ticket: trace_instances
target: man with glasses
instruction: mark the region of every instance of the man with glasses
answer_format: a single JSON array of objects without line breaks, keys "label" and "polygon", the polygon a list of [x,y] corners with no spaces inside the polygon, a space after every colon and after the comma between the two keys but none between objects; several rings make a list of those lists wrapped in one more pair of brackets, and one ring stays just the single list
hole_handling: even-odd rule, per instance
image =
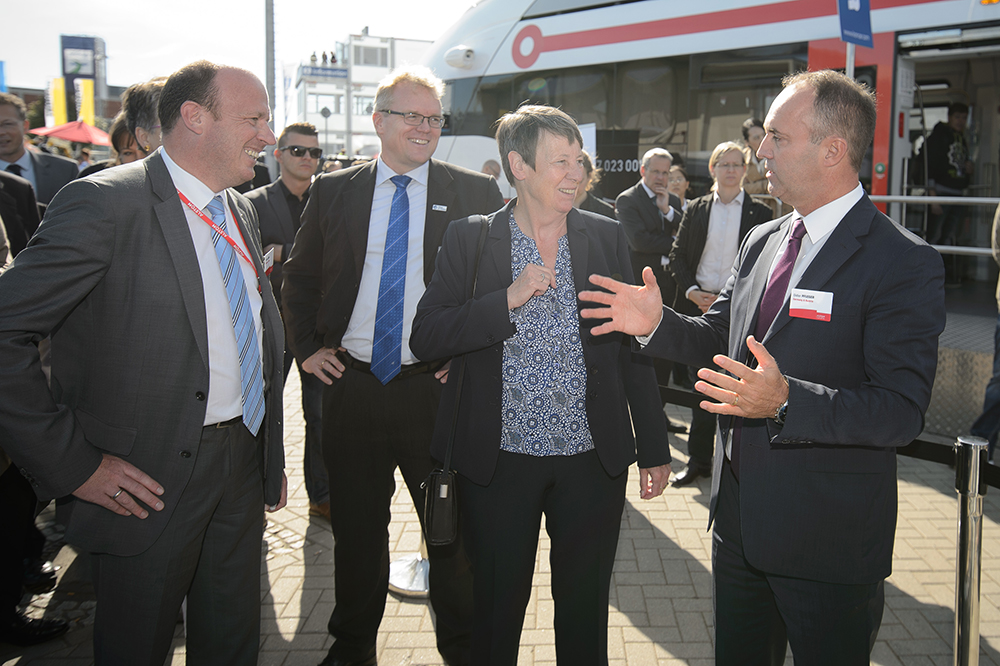
[{"label": "man with glasses", "polygon": [[38,204],[48,204],[52,198],[64,185],[78,176],[78,166],[74,160],[55,155],[26,150],[24,140],[28,129],[27,110],[23,100],[11,93],[0,93],[0,169],[27,179],[34,189]]},{"label": "man with glasses", "polygon": [[[389,569],[388,532],[395,469],[398,464],[415,505],[422,509],[425,494],[420,485],[434,467],[429,449],[446,367],[439,359],[417,359],[409,349],[410,328],[418,302],[434,270],[434,261],[445,230],[451,220],[498,210],[504,203],[495,179],[431,159],[444,123],[440,102],[444,84],[424,67],[397,70],[381,83],[376,94],[373,121],[382,144],[379,159],[320,177],[311,189],[293,249],[285,265],[282,292],[287,335],[300,366],[323,381],[324,454],[330,478],[331,522],[335,539],[336,604],[327,628],[335,639],[324,666],[366,666],[376,664],[376,640],[387,594]],[[431,601],[436,615],[437,646],[447,664],[468,664],[472,603],[471,571],[460,542],[429,548]]]},{"label": "man with glasses", "polygon": [[[309,196],[309,192],[322,150],[319,146],[316,128],[311,123],[300,122],[287,126],[280,135],[274,155],[280,167],[280,176],[277,182],[249,191],[246,195],[258,213],[261,240],[265,253],[273,252],[273,267],[270,274],[270,282],[280,309],[282,305],[280,297],[284,262],[287,258],[300,225],[300,218]],[[322,382],[298,364],[305,426],[305,438],[303,468],[306,490],[309,500],[309,515],[329,519],[329,487],[322,449]],[[284,356],[284,375],[287,376],[294,358],[286,337],[286,346]]]}]

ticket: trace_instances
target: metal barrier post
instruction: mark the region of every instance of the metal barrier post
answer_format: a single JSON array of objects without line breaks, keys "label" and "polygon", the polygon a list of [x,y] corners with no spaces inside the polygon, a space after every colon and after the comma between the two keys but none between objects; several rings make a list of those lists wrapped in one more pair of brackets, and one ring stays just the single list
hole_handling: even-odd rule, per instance
[{"label": "metal barrier post", "polygon": [[983,499],[985,488],[980,479],[981,467],[986,465],[988,444],[985,439],[968,436],[960,436],[955,444],[956,462],[956,489],[959,495],[959,513],[956,570],[956,606],[955,615],[954,666],[979,666],[979,642],[980,602]]}]

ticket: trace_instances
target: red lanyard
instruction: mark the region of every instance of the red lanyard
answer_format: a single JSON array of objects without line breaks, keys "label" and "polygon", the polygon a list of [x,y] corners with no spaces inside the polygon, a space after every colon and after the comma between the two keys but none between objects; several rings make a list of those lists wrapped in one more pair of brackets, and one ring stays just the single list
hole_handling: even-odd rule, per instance
[{"label": "red lanyard", "polygon": [[[207,224],[231,245],[233,248],[253,270],[258,283],[258,292],[261,292],[259,276],[255,265],[247,256],[230,235],[213,221],[200,209],[196,206],[179,190],[176,190],[182,203],[186,206],[203,221]],[[237,228],[245,245],[246,243],[238,224]]]}]

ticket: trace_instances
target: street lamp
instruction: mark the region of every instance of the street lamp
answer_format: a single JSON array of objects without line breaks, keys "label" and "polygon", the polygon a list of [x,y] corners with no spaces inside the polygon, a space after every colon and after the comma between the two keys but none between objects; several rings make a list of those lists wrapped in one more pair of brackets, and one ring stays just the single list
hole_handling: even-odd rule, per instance
[{"label": "street lamp", "polygon": [[330,155],[328,140],[328,120],[331,114],[331,110],[327,107],[323,107],[319,113],[324,117],[324,152]]}]

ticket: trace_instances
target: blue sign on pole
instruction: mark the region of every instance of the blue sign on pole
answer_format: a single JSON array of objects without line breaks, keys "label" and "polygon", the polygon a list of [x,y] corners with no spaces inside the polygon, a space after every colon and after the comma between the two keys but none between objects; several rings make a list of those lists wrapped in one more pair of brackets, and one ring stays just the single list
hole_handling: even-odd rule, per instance
[{"label": "blue sign on pole", "polygon": [[0,59],[0,92],[7,92],[7,88],[5,78],[5,62]]},{"label": "blue sign on pole", "polygon": [[873,47],[873,41],[870,11],[870,0],[838,0],[838,12],[840,20],[842,41],[866,47]]}]

